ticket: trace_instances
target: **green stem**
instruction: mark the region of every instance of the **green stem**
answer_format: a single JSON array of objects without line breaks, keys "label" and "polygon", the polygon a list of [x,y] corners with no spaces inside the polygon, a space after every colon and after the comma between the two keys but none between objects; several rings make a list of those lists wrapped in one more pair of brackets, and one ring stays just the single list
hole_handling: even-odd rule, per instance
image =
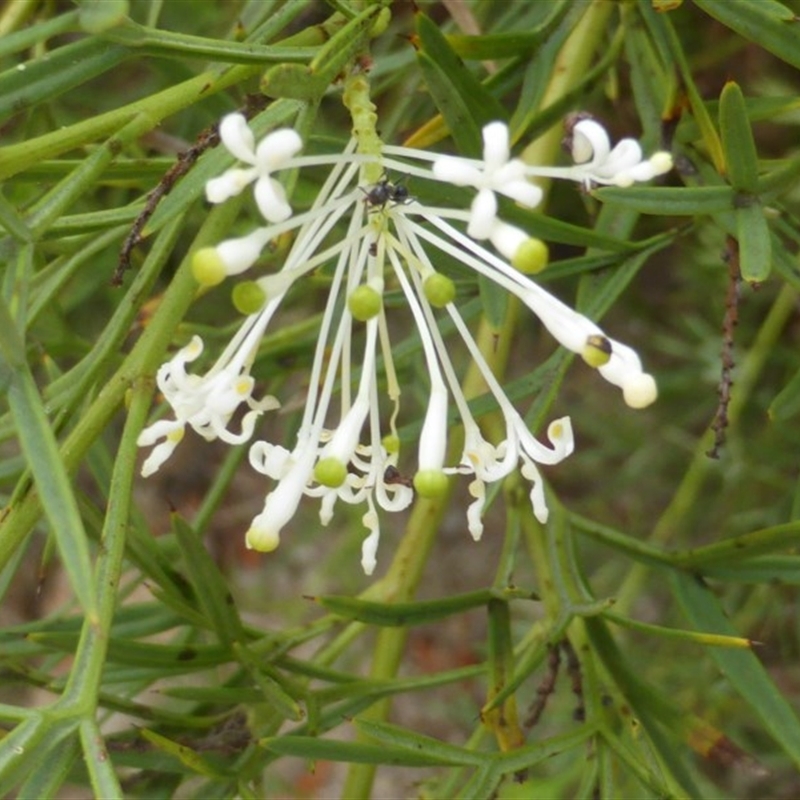
[{"label": "green stem", "polygon": [[242,82],[261,73],[261,65],[245,65],[222,70],[210,70],[179,84],[118,109],[105,113],[26,141],[0,149],[0,180],[17,174],[40,162],[114,134],[138,117],[143,116],[148,120],[142,127],[143,132],[154,129],[165,118],[196,103],[200,96],[209,97],[231,86]]},{"label": "green stem", "polygon": [[108,506],[105,516],[95,580],[97,617],[93,622],[84,621],[73,665],[60,702],[66,708],[73,708],[80,714],[94,713],[101,685],[102,673],[117,600],[117,590],[121,574],[131,503],[137,451],[136,439],[146,420],[150,404],[151,390],[148,379],[140,379],[133,388],[125,426],[116,457],[111,478]]}]

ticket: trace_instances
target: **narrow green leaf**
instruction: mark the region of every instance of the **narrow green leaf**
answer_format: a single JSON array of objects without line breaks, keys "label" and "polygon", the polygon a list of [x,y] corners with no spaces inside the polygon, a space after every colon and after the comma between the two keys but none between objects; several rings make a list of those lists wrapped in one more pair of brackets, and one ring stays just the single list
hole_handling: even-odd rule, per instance
[{"label": "narrow green leaf", "polygon": [[385,603],[363,600],[346,596],[324,596],[312,598],[329,611],[338,615],[370,624],[391,627],[419,625],[471,609],[487,605],[492,599],[536,599],[535,595],[517,590],[500,591],[491,589],[485,589],[430,601],[395,603]]},{"label": "narrow green leaf", "polygon": [[0,58],[4,58],[14,53],[22,52],[35,45],[42,45],[54,36],[77,30],[79,15],[78,9],[62,13],[41,22],[25,26],[14,32],[5,31],[0,39]]},{"label": "narrow green leaf", "polygon": [[709,15],[747,39],[752,41],[791,65],[800,68],[800,24],[798,18],[790,8],[776,0],[694,0],[695,4]]},{"label": "narrow green leaf", "polygon": [[180,56],[201,57],[215,62],[263,65],[276,62],[306,62],[316,53],[316,48],[296,47],[257,44],[251,41],[241,42],[202,37],[173,31],[145,27],[128,18],[124,23],[105,32],[104,39],[127,46],[138,57],[148,55],[174,58]]},{"label": "narrow green leaf", "polygon": [[8,202],[4,196],[0,193],[0,228],[4,228],[8,233],[20,242],[28,242],[32,239],[31,231],[22,218],[14,205]]},{"label": "narrow green leaf", "polygon": [[[656,797],[671,798],[675,800],[689,800],[700,796],[697,791],[688,792],[677,782],[680,778],[683,783],[690,784],[685,775],[672,775],[670,769],[664,769],[648,763],[653,761],[652,753],[645,751],[644,742],[637,742],[639,749],[635,749],[623,737],[604,731],[603,742],[628,770],[631,776],[636,778],[644,788],[648,788]],[[652,724],[647,729],[653,739],[653,748],[659,755],[665,753],[674,754],[674,747],[658,729],[653,730]],[[668,767],[677,772],[682,772],[680,763],[674,757]],[[614,772],[618,775],[621,771],[617,765],[607,764],[609,773]],[[610,798],[617,797],[613,792],[602,796]],[[614,777],[608,773],[606,780],[610,782]]]},{"label": "narrow green leaf", "polygon": [[596,190],[592,193],[599,201],[635,210],[641,213],[668,216],[689,216],[733,211],[736,194],[730,186],[678,187],[643,187],[635,186],[627,188],[605,187]]},{"label": "narrow green leaf", "polygon": [[282,755],[294,756],[308,760],[327,760],[336,762],[415,767],[453,765],[458,763],[422,749],[416,750],[355,742],[336,741],[310,736],[289,736],[273,737],[260,740],[261,745],[272,752]]},{"label": "narrow green leaf", "polygon": [[800,368],[773,399],[768,409],[768,415],[773,422],[784,422],[796,416],[800,411]]},{"label": "narrow green leaf", "polygon": [[305,714],[295,695],[301,694],[302,690],[292,684],[291,680],[287,678],[265,664],[245,646],[237,643],[233,648],[234,653],[240,662],[246,666],[253,680],[262,693],[262,702],[266,702],[274,712],[289,720],[298,721],[304,718]]},{"label": "narrow green leaf", "polygon": [[[173,670],[188,672],[214,667],[230,662],[232,653],[229,648],[212,645],[190,645],[180,646],[145,643],[115,637],[109,643],[107,662],[128,666],[151,668],[156,671]],[[67,652],[74,651],[77,641],[77,635],[57,633],[33,633],[29,635],[30,641]]]},{"label": "narrow green leaf", "polygon": [[466,67],[453,50],[437,25],[423,13],[417,12],[415,19],[419,42],[418,59],[427,85],[435,104],[442,115],[461,154],[478,157],[482,151],[481,127],[492,121],[505,119],[507,115],[505,109],[499,102]]},{"label": "narrow green leaf", "polygon": [[171,514],[172,529],[176,536],[188,571],[188,575],[194,589],[195,596],[221,643],[229,645],[235,641],[241,641],[244,636],[241,622],[228,586],[217,565],[206,549],[201,539],[186,521],[176,514]]},{"label": "narrow green leaf", "polygon": [[[507,686],[513,679],[514,665],[514,651],[509,603],[493,600],[488,604],[488,650],[487,661],[489,669],[489,687],[486,702],[481,710],[482,723],[491,730],[501,750],[505,751],[517,748],[524,743],[524,736],[519,725],[515,693],[507,691]],[[502,695],[503,700],[495,700]]]},{"label": "narrow green leaf", "polygon": [[474,798],[488,798],[495,797],[501,780],[504,777],[495,764],[484,764],[475,771],[472,776],[460,789],[457,796],[458,800],[474,800]]},{"label": "narrow green leaf", "polygon": [[494,59],[504,59],[519,55],[530,55],[550,34],[558,25],[570,9],[570,3],[565,0],[552,3],[553,9],[547,18],[539,25],[529,30],[512,31],[496,34],[471,35],[449,34],[445,37],[455,53],[462,58],[479,60]]},{"label": "narrow green leaf", "polygon": [[793,521],[720,540],[708,545],[676,552],[673,556],[673,563],[687,569],[702,569],[708,565],[723,562],[737,562],[744,558],[750,558],[767,553],[771,553],[795,546],[800,542],[800,521]]},{"label": "narrow green leaf", "polygon": [[42,764],[47,764],[50,753],[54,752],[54,760],[57,764],[61,741],[74,732],[78,721],[72,717],[63,717],[57,720],[43,711],[32,714],[0,739],[0,797],[9,797],[15,795],[13,791],[19,781],[26,778],[34,771],[41,769]]},{"label": "narrow green leaf", "polygon": [[96,619],[93,573],[87,535],[79,512],[72,485],[60,455],[57,441],[33,377],[25,360],[25,349],[7,305],[0,298],[0,369],[11,379],[7,389],[7,397],[21,447],[34,479],[40,498],[73,590],[88,619]]},{"label": "narrow green leaf", "polygon": [[353,720],[353,724],[360,733],[369,738],[377,741],[383,746],[416,752],[422,751],[434,757],[441,759],[443,763],[479,766],[487,761],[487,755],[452,745],[437,739],[419,734],[397,725],[381,721],[372,720],[362,717]]},{"label": "narrow green leaf", "polygon": [[724,159],[721,142],[708,110],[695,83],[692,69],[688,62],[681,42],[668,15],[656,13],[650,6],[641,3],[639,6],[655,40],[664,43],[668,48],[677,68],[690,104],[692,113],[700,131],[704,145],[717,172],[722,173],[724,169]]},{"label": "narrow green leaf", "polygon": [[759,179],[758,193],[768,202],[772,196],[795,188],[800,174],[800,155],[781,162],[776,168],[765,174]]},{"label": "narrow green leaf", "polygon": [[6,71],[0,74],[0,117],[5,118],[57,97],[63,93],[113,69],[132,56],[131,50],[121,45],[114,45],[95,37],[81,39],[54,49],[46,58],[37,58]]},{"label": "narrow green leaf", "polygon": [[620,626],[658,637],[688,641],[701,645],[717,647],[748,648],[752,646],[752,641],[746,638],[715,634],[705,633],[690,630],[671,628],[654,624],[641,622],[606,610],[603,615],[609,621]]},{"label": "narrow green leaf", "polygon": [[532,236],[537,237],[549,243],[560,243],[618,253],[629,252],[635,244],[594,230],[583,226],[567,222],[540,212],[533,211],[508,203],[502,203],[502,218],[520,226]]},{"label": "narrow green leaf", "polygon": [[728,81],[720,95],[719,114],[719,122],[728,180],[737,191],[754,195],[758,188],[758,164],[756,148],[747,114],[745,100],[740,88],[734,81]]},{"label": "narrow green leaf", "polygon": [[737,235],[739,247],[739,265],[742,278],[751,283],[758,283],[764,281],[770,274],[772,263],[772,245],[769,227],[760,202],[755,201],[751,204],[737,209],[735,214]]},{"label": "narrow green leaf", "polygon": [[639,537],[627,535],[615,528],[569,512],[568,517],[570,523],[577,532],[588,536],[594,540],[625,554],[642,563],[654,566],[660,566],[673,563],[672,555],[664,549],[653,545]]},{"label": "narrow green leaf", "polygon": [[712,563],[699,569],[702,575],[719,580],[724,580],[742,583],[800,586],[800,556],[757,556],[739,561]]},{"label": "narrow green leaf", "polygon": [[213,766],[209,761],[187,746],[171,740],[155,731],[143,728],[139,731],[144,738],[159,750],[170,755],[194,773],[213,779],[223,779],[231,777],[228,773]]},{"label": "narrow green leaf", "polygon": [[500,767],[505,774],[516,773],[534,766],[561,753],[584,744],[587,739],[597,734],[596,726],[589,724],[584,724],[569,733],[550,737],[534,743],[525,745],[514,750],[500,755],[498,759]]},{"label": "narrow green leaf", "polygon": [[21,800],[65,796],[62,787],[81,755],[76,737],[62,739],[56,746],[49,749],[47,753],[47,769],[32,768],[14,796]]},{"label": "narrow green leaf", "polygon": [[[752,652],[714,648],[708,652],[721,671],[747,702],[752,710],[794,763],[800,770],[800,721],[759,660]],[[721,607],[718,599],[708,587],[691,575],[676,572],[671,575],[671,582],[683,610],[689,621],[699,629],[730,635],[736,635],[736,631]]]},{"label": "narrow green leaf", "polygon": [[169,686],[159,689],[161,695],[195,703],[221,705],[231,707],[241,704],[252,704],[263,700],[263,695],[253,687],[234,686]]}]

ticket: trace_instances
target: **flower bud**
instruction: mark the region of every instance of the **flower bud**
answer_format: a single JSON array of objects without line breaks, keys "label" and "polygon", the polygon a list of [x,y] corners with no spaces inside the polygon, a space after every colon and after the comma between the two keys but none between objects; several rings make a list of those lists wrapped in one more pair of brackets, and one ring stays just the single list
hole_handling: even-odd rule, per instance
[{"label": "flower bud", "polygon": [[327,457],[319,460],[315,466],[313,471],[314,479],[322,485],[331,488],[337,488],[343,484],[347,476],[347,467],[343,462],[334,457]]},{"label": "flower bud", "polygon": [[348,308],[354,319],[361,321],[366,321],[374,317],[380,312],[382,305],[382,296],[374,287],[367,285],[360,285],[350,295],[347,300]]},{"label": "flower bud", "polygon": [[441,470],[420,470],[415,475],[413,481],[414,488],[420,496],[427,498],[433,498],[442,497],[446,492],[448,488],[449,482],[447,475]]},{"label": "flower bud", "polygon": [[449,278],[439,273],[433,272],[424,279],[423,286],[423,290],[426,298],[431,305],[437,308],[443,308],[454,300],[456,292],[455,283]]},{"label": "flower bud", "polygon": [[511,264],[517,269],[524,274],[536,274],[544,270],[548,263],[549,257],[549,252],[547,246],[542,240],[530,237],[520,244],[511,259]]},{"label": "flower bud", "polygon": [[257,312],[262,308],[267,299],[266,294],[259,284],[253,281],[246,281],[236,285],[232,291],[232,302],[237,311],[244,315],[249,315]]}]

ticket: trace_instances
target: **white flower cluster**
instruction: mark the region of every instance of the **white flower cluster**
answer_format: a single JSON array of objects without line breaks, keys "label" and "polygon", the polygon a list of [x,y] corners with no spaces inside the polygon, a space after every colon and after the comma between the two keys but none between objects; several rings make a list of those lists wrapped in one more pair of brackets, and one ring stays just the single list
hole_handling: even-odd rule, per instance
[{"label": "white flower cluster", "polygon": [[[547,429],[548,444],[536,440],[492,373],[456,306],[454,283],[433,266],[444,253],[514,294],[532,311],[560,344],[581,356],[605,378],[621,388],[627,405],[640,409],[656,399],[656,385],[632,349],[607,337],[596,325],[549,294],[525,275],[543,268],[548,253],[544,244],[498,218],[498,193],[530,208],[539,204],[543,193],[531,178],[560,176],[588,186],[599,184],[627,185],[666,172],[671,166],[670,154],[658,153],[644,161],[638,143],[626,138],[612,149],[606,132],[594,119],[580,119],[570,132],[574,165],[563,168],[535,168],[511,157],[507,125],[496,121],[483,128],[484,159],[474,160],[400,147],[384,147],[380,157],[357,153],[355,140],[339,155],[301,156],[302,141],[294,130],[280,128],[258,143],[243,116],[232,113],[219,124],[222,143],[245,167],[234,167],[206,184],[207,199],[219,204],[253,184],[256,203],[268,225],[195,254],[193,265],[197,280],[210,286],[253,266],[266,244],[288,231],[297,231],[281,270],[255,280],[249,289],[254,307],[222,355],[205,375],[186,374],[186,366],[203,352],[197,336],[158,371],[157,382],[176,419],[156,421],[140,434],[140,446],[155,446],[141,468],[144,476],[154,473],[173,452],[188,425],[205,438],[240,444],[252,437],[258,415],[279,405],[274,397],[254,401],[250,369],[263,333],[288,290],[302,275],[329,264],[333,275],[310,376],[308,396],[294,448],[256,440],[248,451],[251,466],[275,482],[246,535],[247,545],[263,552],[274,550],[304,495],[320,498],[320,522],[328,524],[337,501],[366,505],[363,522],[369,532],[362,547],[362,566],[368,575],[375,569],[379,532],[378,508],[392,512],[407,508],[415,495],[434,497],[445,491],[451,474],[471,475],[468,527],[476,541],[482,535],[486,485],[501,480],[521,464],[535,516],[544,523],[548,512],[537,464],[554,465],[572,453],[574,442],[569,418],[556,419]],[[417,446],[417,466],[412,483],[398,471],[399,441],[395,427],[400,395],[383,301],[385,285],[399,287],[416,324],[430,381],[429,400]],[[484,438],[463,394],[436,318],[447,314],[478,367],[505,420],[505,439],[494,445]],[[385,176],[393,172],[477,189],[469,210],[427,207]],[[333,167],[309,210],[294,215],[276,172],[322,163]],[[445,463],[451,401],[465,429],[463,452],[455,465]],[[379,347],[391,412],[387,430],[380,411],[378,374]],[[234,412],[246,406],[239,433],[227,429]],[[364,170],[384,177],[364,184]],[[329,235],[338,226],[346,231],[338,239]],[[496,253],[477,243],[488,239]],[[334,408],[334,387],[341,388]],[[466,234],[452,223],[466,224]]]}]

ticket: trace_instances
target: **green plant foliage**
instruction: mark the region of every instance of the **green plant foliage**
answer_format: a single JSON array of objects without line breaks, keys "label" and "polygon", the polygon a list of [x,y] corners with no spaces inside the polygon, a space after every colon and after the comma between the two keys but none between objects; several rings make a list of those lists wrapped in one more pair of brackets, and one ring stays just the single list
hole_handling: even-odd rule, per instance
[{"label": "green plant foliage", "polygon": [[[625,0],[537,0],[393,3],[383,0],[195,0],[185,3],[90,0],[70,4],[17,0],[0,10],[0,797],[114,797],[735,798],[794,796],[800,767],[800,638],[796,610],[800,580],[798,251],[800,247],[800,5],[797,0]],[[591,113],[617,139],[636,137],[645,153],[670,150],[675,169],[644,184],[599,186],[540,181],[545,200],[533,211],[500,196],[501,215],[536,242],[548,264],[534,280],[633,346],[658,382],[659,400],[645,410],[630,410],[588,367],[551,340],[504,288],[443,252],[427,276],[439,287],[437,310],[456,303],[503,390],[538,436],[555,417],[570,415],[577,448],[567,461],[541,469],[550,513],[545,524],[533,517],[527,482],[517,473],[486,487],[485,534],[475,543],[466,528],[467,486],[436,469],[408,512],[381,516],[382,540],[376,577],[365,577],[358,564],[363,512],[341,509],[325,528],[311,503],[302,503],[274,553],[246,551],[243,536],[270,487],[249,468],[247,444],[223,449],[189,431],[169,461],[145,482],[138,438],[166,408],[154,382],[160,366],[200,335],[207,349],[195,364],[207,368],[248,313],[271,297],[261,284],[230,279],[200,288],[192,273],[192,255],[261,225],[255,204],[244,197],[210,207],[203,199],[206,182],[233,165],[213,126],[239,108],[259,138],[278,128],[295,128],[310,155],[343,150],[353,130],[385,141],[480,159],[486,123],[507,121],[514,155],[543,166],[565,166],[573,112]],[[313,380],[310,373],[335,257],[305,277],[252,353],[252,377],[283,405],[259,418],[273,439],[291,448]],[[398,326],[377,360],[382,392],[401,386],[404,407],[384,447],[412,453],[423,428],[430,379],[422,340],[407,318],[403,291],[392,280],[361,286],[361,328],[385,309]],[[392,173],[374,176],[356,197],[374,223],[384,206],[415,201],[446,207],[462,200],[461,188]],[[444,313],[440,327],[486,441],[500,441],[504,427],[493,397]],[[294,208],[308,210],[327,175],[315,166],[278,175]],[[277,273],[296,235],[288,228],[262,251],[256,278]],[[463,435],[456,408],[447,417],[451,442]],[[413,486],[402,459],[388,482]],[[349,477],[345,462],[332,458],[336,488]]]}]

